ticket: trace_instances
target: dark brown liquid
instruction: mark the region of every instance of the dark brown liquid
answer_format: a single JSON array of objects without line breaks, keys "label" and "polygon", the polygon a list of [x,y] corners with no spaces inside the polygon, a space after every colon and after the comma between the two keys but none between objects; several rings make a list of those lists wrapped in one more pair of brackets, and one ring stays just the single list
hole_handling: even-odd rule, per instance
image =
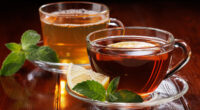
[{"label": "dark brown liquid", "polygon": [[[93,70],[107,75],[111,77],[111,79],[115,77],[120,76],[119,90],[120,89],[126,89],[142,94],[150,93],[154,91],[163,79],[166,74],[166,72],[168,68],[170,60],[170,54],[168,53],[164,53],[159,47],[153,50],[149,49],[146,50],[148,51],[134,51],[129,49],[113,50],[106,48],[101,48],[91,47],[93,48],[88,48],[88,53],[90,57],[91,67],[92,65]],[[164,43],[160,41],[162,40],[151,39],[147,39],[142,37],[107,37],[107,38],[96,40],[93,42],[100,45],[104,45],[104,46],[119,42],[126,41],[132,41],[147,42],[152,44],[156,46],[162,45]]]}]

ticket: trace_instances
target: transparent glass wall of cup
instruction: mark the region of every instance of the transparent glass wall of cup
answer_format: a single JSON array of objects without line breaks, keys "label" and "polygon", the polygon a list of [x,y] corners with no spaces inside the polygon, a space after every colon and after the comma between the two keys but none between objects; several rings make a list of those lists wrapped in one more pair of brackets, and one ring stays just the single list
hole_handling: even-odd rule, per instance
[{"label": "transparent glass wall of cup", "polygon": [[[115,77],[120,76],[119,89],[127,89],[136,92],[141,95],[146,95],[152,93],[156,89],[163,79],[170,77],[174,73],[183,67],[187,63],[189,59],[191,54],[190,47],[183,41],[179,39],[174,39],[173,35],[166,31],[158,29],[145,27],[128,27],[124,29],[108,29],[100,30],[90,33],[87,37],[87,48],[91,65],[93,70],[107,75],[111,77],[111,79]],[[171,68],[168,68],[171,67],[172,54],[177,48],[181,48],[183,53],[183,58],[178,63]],[[127,48],[121,46],[125,46],[123,45],[130,46]]]},{"label": "transparent glass wall of cup", "polygon": [[88,64],[89,62],[87,53],[86,48],[86,42],[85,40],[87,35],[91,32],[108,27],[109,24],[116,27],[123,27],[123,24],[119,21],[113,18],[109,18],[109,10],[107,6],[103,4],[88,2],[58,2],[56,3],[52,3],[46,4],[42,6],[39,8],[42,31],[43,36],[44,44],[49,46],[55,50],[59,56],[60,62],[68,63],[71,62],[77,64]]}]

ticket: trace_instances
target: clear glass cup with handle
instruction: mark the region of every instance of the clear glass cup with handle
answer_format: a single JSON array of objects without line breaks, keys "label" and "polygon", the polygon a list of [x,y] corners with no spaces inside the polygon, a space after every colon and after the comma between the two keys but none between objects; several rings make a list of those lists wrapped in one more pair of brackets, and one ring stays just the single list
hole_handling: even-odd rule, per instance
[{"label": "clear glass cup with handle", "polygon": [[116,27],[123,27],[123,24],[118,20],[114,18],[110,18],[109,15],[109,9],[106,5],[98,3],[88,2],[59,2],[55,3],[51,3],[43,5],[39,8],[41,24],[42,29],[43,39],[44,45],[47,45],[54,49],[58,55],[61,63],[89,64],[88,56],[87,55],[86,44],[85,40],[87,35],[91,32],[101,29],[108,28],[109,26]]},{"label": "clear glass cup with handle", "polygon": [[[88,52],[89,57],[91,66],[94,71],[107,75],[112,79],[119,76],[121,81],[119,84],[119,89],[126,89],[131,90],[140,94],[143,95],[151,93],[155,90],[164,78],[167,78],[184,66],[188,61],[190,59],[191,53],[190,47],[183,41],[179,39],[174,39],[173,35],[169,32],[159,29],[147,27],[127,27],[124,29],[105,29],[96,31],[91,33],[87,36]],[[182,48],[183,57],[177,64],[172,67],[171,63],[173,59],[172,58],[173,54],[176,50],[176,48]]]}]

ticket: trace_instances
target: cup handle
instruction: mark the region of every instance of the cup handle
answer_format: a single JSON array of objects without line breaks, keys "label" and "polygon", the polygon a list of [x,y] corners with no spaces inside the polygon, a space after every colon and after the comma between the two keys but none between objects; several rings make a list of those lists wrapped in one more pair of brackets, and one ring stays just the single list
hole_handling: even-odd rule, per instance
[{"label": "cup handle", "polygon": [[183,67],[186,65],[189,60],[191,56],[191,50],[189,46],[182,40],[178,39],[175,39],[175,42],[174,47],[177,48],[181,48],[183,52],[184,58],[180,61],[173,67],[169,70],[168,70],[167,74],[164,79],[166,79],[170,77],[172,75],[178,71]]},{"label": "cup handle", "polygon": [[115,18],[110,18],[109,20],[111,21],[108,23],[109,27],[112,27],[110,28],[115,27],[123,28],[124,30],[124,26],[123,23],[119,20]]}]

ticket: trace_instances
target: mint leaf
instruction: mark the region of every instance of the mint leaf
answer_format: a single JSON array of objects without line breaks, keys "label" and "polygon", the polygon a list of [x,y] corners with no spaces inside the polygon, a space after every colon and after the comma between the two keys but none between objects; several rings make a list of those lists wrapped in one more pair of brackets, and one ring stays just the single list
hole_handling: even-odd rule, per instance
[{"label": "mint leaf", "polygon": [[42,46],[40,47],[36,45],[31,45],[29,46],[28,46],[25,52],[26,53],[25,56],[26,54],[26,59],[31,60],[29,61],[38,60],[52,62],[57,62],[59,61],[55,51],[49,47],[47,46]]},{"label": "mint leaf", "polygon": [[137,95],[137,94],[127,90],[119,90],[119,91],[114,93],[109,96],[109,101],[112,102],[143,102],[143,98],[142,100],[141,96]]},{"label": "mint leaf", "polygon": [[36,45],[40,40],[40,36],[36,31],[32,30],[28,30],[24,32],[21,39],[21,44],[13,43],[7,43],[6,46],[8,49],[12,51],[7,57],[4,61],[2,65],[2,67],[0,71],[0,75],[2,75],[7,76],[12,75],[18,71],[21,68],[25,61],[25,59],[27,59],[31,61],[36,60],[46,61],[53,62],[57,62],[59,61],[55,51],[50,48],[51,47],[46,46],[42,46],[40,47]]},{"label": "mint leaf", "polygon": [[22,46],[23,50],[26,50],[28,46],[32,45],[36,45],[40,40],[40,36],[36,31],[32,30],[28,30],[24,32],[21,39]]},{"label": "mint leaf", "polygon": [[116,91],[119,83],[120,77],[115,77],[117,78],[113,78],[113,79],[108,86],[107,91],[107,92],[108,97],[110,93],[112,93]]},{"label": "mint leaf", "polygon": [[38,54],[37,53],[39,52],[37,52],[39,48],[39,46],[35,45],[32,45],[28,46],[25,52],[26,59],[31,60],[29,61],[38,60]]},{"label": "mint leaf", "polygon": [[17,72],[23,65],[25,61],[25,56],[24,52],[19,51],[17,52],[12,52],[7,56],[2,65],[1,71],[1,75],[8,76],[9,76]]},{"label": "mint leaf", "polygon": [[113,93],[109,93],[111,94],[107,95],[107,101],[112,102],[117,102],[117,101],[119,98],[119,96]]},{"label": "mint leaf", "polygon": [[72,90],[73,90],[85,96],[94,100],[105,101],[105,100],[111,102],[135,102],[135,103],[139,102],[143,102],[143,100],[141,96],[133,92],[126,90],[121,90],[117,91],[117,87],[119,83],[120,77],[116,77],[111,81],[107,90],[107,94],[105,93],[106,91],[103,86],[99,83],[95,81],[91,80],[84,81],[80,83],[77,84]]},{"label": "mint leaf", "polygon": [[104,87],[99,83],[93,80],[86,80],[88,81],[84,81],[82,82],[77,84],[73,89],[75,91],[85,96],[94,100],[105,101],[106,95],[106,91]]},{"label": "mint leaf", "polygon": [[38,60],[46,61],[53,62],[58,62],[59,61],[55,51],[49,47],[47,46],[43,46],[39,47],[37,51],[37,56],[39,56],[35,59]]},{"label": "mint leaf", "polygon": [[14,43],[8,43],[6,44],[5,44],[8,49],[12,51],[20,51],[22,47],[21,46],[20,44]]}]

